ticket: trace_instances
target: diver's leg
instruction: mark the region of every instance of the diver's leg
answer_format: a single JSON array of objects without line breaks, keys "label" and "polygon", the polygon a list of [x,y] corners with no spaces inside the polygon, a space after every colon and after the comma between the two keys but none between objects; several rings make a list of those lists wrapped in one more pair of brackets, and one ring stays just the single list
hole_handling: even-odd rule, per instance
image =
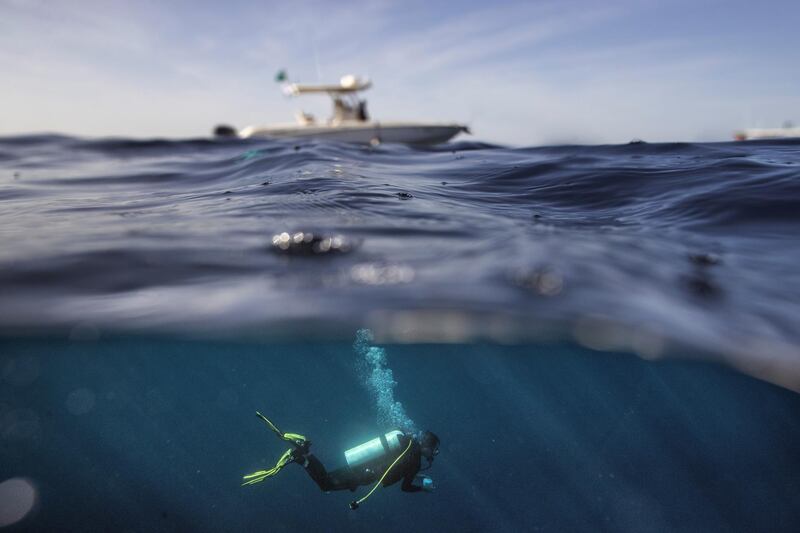
[{"label": "diver's leg", "polygon": [[350,470],[345,468],[339,469],[329,474],[323,464],[312,454],[305,455],[305,462],[301,463],[304,467],[311,478],[315,481],[322,491],[326,492],[347,489],[354,490],[357,485],[352,478]]},{"label": "diver's leg", "polygon": [[343,467],[329,473],[329,479],[333,487],[336,487],[332,490],[343,490],[347,489],[354,492],[360,484],[359,481],[351,469],[347,467]]}]

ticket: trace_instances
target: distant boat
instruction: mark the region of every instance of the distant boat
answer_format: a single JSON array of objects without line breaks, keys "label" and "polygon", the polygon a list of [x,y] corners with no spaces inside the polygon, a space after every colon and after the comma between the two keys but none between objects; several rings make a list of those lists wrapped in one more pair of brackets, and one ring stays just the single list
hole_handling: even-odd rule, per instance
[{"label": "distant boat", "polygon": [[789,121],[781,128],[756,128],[746,129],[735,132],[734,137],[737,140],[773,139],[796,138],[800,138],[800,127],[794,127]]},{"label": "distant boat", "polygon": [[[342,77],[339,84],[325,85],[303,85],[295,83],[285,84],[283,90],[285,94],[292,96],[312,94],[327,94],[333,101],[333,114],[327,121],[318,121],[311,115],[301,111],[296,114],[297,123],[245,127],[239,131],[229,126],[219,126],[214,130],[215,136],[223,136],[245,138],[308,138],[376,145],[381,143],[434,144],[446,142],[461,132],[470,133],[466,125],[452,123],[378,121],[369,119],[366,107],[366,100],[360,99],[358,93],[371,87],[371,81],[350,75]],[[282,71],[276,79],[280,81],[285,81],[285,75]]]}]

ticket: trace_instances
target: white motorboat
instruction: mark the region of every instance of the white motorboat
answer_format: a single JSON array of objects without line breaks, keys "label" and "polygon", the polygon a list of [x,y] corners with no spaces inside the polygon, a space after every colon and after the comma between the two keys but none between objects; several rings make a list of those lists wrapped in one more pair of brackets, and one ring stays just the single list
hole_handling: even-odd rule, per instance
[{"label": "white motorboat", "polygon": [[461,132],[470,132],[465,125],[452,123],[378,121],[369,119],[366,107],[366,101],[358,97],[359,93],[371,87],[372,82],[349,75],[341,78],[340,83],[332,85],[309,85],[293,83],[285,84],[283,90],[287,95],[296,96],[311,94],[327,94],[333,101],[333,114],[328,120],[319,122],[311,115],[302,111],[296,114],[297,123],[260,126],[249,126],[237,131],[229,126],[218,126],[213,133],[218,136],[235,136],[241,138],[308,138],[375,145],[380,143],[433,144],[446,142]]},{"label": "white motorboat", "polygon": [[800,138],[800,127],[794,127],[791,122],[786,122],[782,128],[754,128],[741,130],[734,133],[734,138],[737,140],[776,139]]}]

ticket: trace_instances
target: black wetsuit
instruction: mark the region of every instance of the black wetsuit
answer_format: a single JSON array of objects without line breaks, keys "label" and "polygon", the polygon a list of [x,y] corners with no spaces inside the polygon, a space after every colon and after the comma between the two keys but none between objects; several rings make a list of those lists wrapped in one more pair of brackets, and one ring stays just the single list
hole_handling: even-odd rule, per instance
[{"label": "black wetsuit", "polygon": [[[329,473],[320,461],[312,453],[306,456],[307,461],[305,468],[309,475],[318,485],[325,492],[340,490],[348,490],[355,491],[358,486],[371,484],[377,481],[391,464],[406,448],[411,437],[400,435],[399,440],[401,447],[399,452],[389,455],[377,464],[360,466],[356,468],[344,467],[333,471]],[[386,476],[383,482],[384,488],[403,479],[401,490],[408,492],[416,492],[423,489],[412,484],[421,466],[421,450],[419,442],[414,439],[410,448]]]}]

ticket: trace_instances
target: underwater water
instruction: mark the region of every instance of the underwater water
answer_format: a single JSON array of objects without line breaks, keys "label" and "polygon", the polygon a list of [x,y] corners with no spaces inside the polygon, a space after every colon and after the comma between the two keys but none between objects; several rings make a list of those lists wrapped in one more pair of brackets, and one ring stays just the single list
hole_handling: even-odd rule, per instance
[{"label": "underwater water", "polygon": [[[511,148],[463,142],[428,148],[394,146],[364,147],[316,142],[87,139],[50,135],[0,138],[0,527],[15,530],[217,531],[221,530],[330,531],[797,531],[800,526],[800,243],[800,141]],[[261,410],[282,429],[310,437],[313,451],[330,469],[343,464],[343,451],[391,429],[432,429],[441,439],[441,452],[430,471],[437,491],[407,495],[396,486],[380,489],[355,512],[347,504],[370,489],[323,494],[295,463],[260,484],[242,487],[242,475],[273,466],[286,447],[254,414]]]},{"label": "underwater water", "polygon": [[5,343],[3,352],[14,355],[16,383],[2,387],[2,477],[27,479],[38,491],[38,507],[22,525],[38,530],[193,531],[243,530],[294,531],[571,531],[793,531],[800,522],[800,396],[709,363],[678,361],[647,362],[631,355],[595,353],[575,346],[395,345],[386,349],[396,385],[394,395],[418,426],[432,429],[441,439],[441,450],[428,474],[438,484],[435,493],[405,494],[396,486],[380,489],[355,512],[347,504],[367,491],[322,493],[298,464],[290,464],[275,477],[253,486],[239,487],[244,474],[271,467],[287,447],[255,415],[256,409],[268,415],[282,430],[300,433],[312,440],[312,450],[328,467],[343,465],[343,451],[376,436],[375,398],[356,376],[354,348],[345,344],[247,344],[131,339],[85,342],[30,339]]}]

